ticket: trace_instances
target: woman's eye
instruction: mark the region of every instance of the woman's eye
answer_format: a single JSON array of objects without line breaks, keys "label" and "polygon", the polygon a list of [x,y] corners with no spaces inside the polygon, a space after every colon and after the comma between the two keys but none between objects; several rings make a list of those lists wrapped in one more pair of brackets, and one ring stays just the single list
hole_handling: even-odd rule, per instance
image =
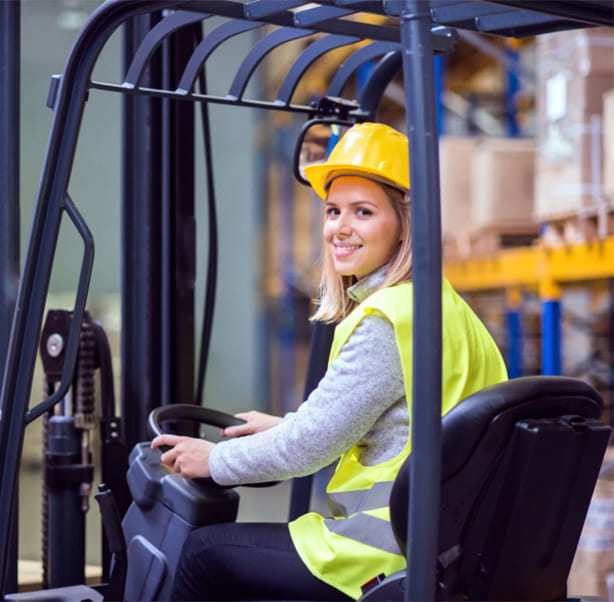
[{"label": "woman's eye", "polygon": [[334,217],[338,215],[339,215],[339,210],[335,207],[327,207],[325,211],[325,215],[328,217]]},{"label": "woman's eye", "polygon": [[357,210],[357,214],[360,216],[368,216],[372,215],[372,211],[369,209],[364,208],[360,208]]}]

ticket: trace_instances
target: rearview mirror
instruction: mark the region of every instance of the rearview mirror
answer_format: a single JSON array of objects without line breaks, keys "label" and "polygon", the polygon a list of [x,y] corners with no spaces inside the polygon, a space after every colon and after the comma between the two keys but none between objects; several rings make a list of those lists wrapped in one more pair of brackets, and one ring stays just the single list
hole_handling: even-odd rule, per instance
[{"label": "rearview mirror", "polygon": [[302,128],[295,147],[293,166],[294,174],[298,181],[309,186],[309,183],[304,174],[304,167],[324,162],[332,149],[345,133],[356,122],[325,119],[314,119],[307,122]]}]

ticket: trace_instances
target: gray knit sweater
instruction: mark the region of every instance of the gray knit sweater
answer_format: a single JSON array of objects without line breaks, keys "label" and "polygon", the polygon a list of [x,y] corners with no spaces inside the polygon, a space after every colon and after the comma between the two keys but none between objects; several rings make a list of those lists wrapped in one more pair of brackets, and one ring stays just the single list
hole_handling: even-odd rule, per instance
[{"label": "gray knit sweater", "polygon": [[[360,461],[366,465],[373,465],[391,458],[401,452],[407,440],[409,420],[399,354],[392,325],[383,315],[375,313],[364,317],[329,368],[317,387],[295,412],[287,414],[279,425],[266,431],[245,437],[228,439],[215,446],[210,457],[210,470],[213,479],[220,485],[235,485],[285,479],[310,474],[330,464],[356,443],[361,450]],[[360,302],[370,295],[381,281],[382,272],[375,272],[347,289],[352,298]]]}]

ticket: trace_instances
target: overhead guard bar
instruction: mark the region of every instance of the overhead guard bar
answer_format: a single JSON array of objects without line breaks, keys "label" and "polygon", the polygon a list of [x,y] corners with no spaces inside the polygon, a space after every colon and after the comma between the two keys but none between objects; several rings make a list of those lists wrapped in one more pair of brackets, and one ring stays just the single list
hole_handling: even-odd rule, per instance
[{"label": "overhead guard bar", "polygon": [[569,28],[569,22],[562,20],[553,20],[552,17],[543,14],[526,12],[516,18],[510,18],[510,14],[506,13],[486,15],[475,18],[476,30],[480,32],[490,32],[519,38],[529,36],[541,26],[547,22],[553,31],[564,30]]},{"label": "overhead guard bar", "polygon": [[181,94],[187,94],[193,91],[195,83],[204,64],[214,50],[235,35],[264,26],[264,24],[260,22],[240,21],[234,20],[225,22],[207,35],[198,45],[187,63],[178,85],[177,92]]},{"label": "overhead guard bar", "polygon": [[136,52],[124,79],[124,85],[135,87],[139,85],[150,58],[168,36],[182,28],[190,24],[198,23],[212,15],[182,11],[178,11],[168,15],[160,21],[145,35]]},{"label": "overhead guard bar", "polygon": [[281,85],[275,101],[284,105],[288,104],[302,76],[311,64],[326,53],[338,48],[359,42],[359,38],[347,36],[328,35],[328,36],[320,38],[307,47],[293,64]]},{"label": "overhead guard bar", "polygon": [[267,17],[280,11],[286,11],[304,4],[303,0],[257,0],[246,3],[244,11],[245,17],[251,19],[261,19]]},{"label": "overhead guard bar", "polygon": [[[321,33],[329,33],[345,35],[354,35],[364,38],[387,41],[399,41],[399,31],[394,27],[383,25],[375,25],[363,22],[350,20],[330,18],[317,24],[317,31]],[[234,18],[249,18],[246,9],[248,5],[237,4],[228,0],[216,0],[212,5],[212,0],[187,0],[181,7],[185,10],[192,10],[213,13]],[[277,11],[264,17],[258,17],[258,20],[283,27],[297,27],[293,11]],[[403,0],[396,0],[397,4]]]},{"label": "overhead guard bar", "polygon": [[503,5],[491,4],[485,7],[471,1],[467,1],[460,3],[456,0],[435,0],[431,5],[431,17],[434,23],[438,23],[443,22],[450,26],[454,26],[460,23],[467,23],[473,20],[477,17],[491,14],[510,13],[510,8]]},{"label": "overhead guard bar", "polygon": [[529,3],[524,0],[489,0],[490,2],[517,9],[521,12],[528,10],[548,14],[557,18],[575,22],[575,26],[579,27],[581,23],[587,26],[603,25],[612,27],[614,23],[614,3],[610,0],[594,1],[590,3],[590,11],[585,0],[568,0],[556,2],[549,0],[533,0]]},{"label": "overhead guard bar", "polygon": [[385,55],[390,52],[400,49],[400,45],[396,43],[386,42],[371,42],[355,52],[342,64],[333,77],[329,86],[328,91],[328,96],[341,96],[343,90],[350,78],[360,66],[378,57]]},{"label": "overhead guard bar", "polygon": [[286,28],[280,28],[268,34],[257,42],[238,68],[236,75],[231,85],[227,96],[232,99],[238,99],[242,98],[249,79],[258,65],[265,57],[270,52],[275,48],[287,42],[311,35],[313,32],[310,30]]},{"label": "overhead guard bar", "polygon": [[294,21],[297,26],[302,27],[308,27],[323,23],[331,19],[348,16],[355,13],[355,10],[332,7],[317,7],[313,8],[307,8],[302,11],[294,13]]}]

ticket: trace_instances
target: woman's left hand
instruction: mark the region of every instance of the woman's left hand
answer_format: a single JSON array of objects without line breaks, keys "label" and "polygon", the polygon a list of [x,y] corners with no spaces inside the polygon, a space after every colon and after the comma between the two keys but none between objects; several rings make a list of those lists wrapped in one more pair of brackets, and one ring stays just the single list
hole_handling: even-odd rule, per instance
[{"label": "woman's left hand", "polygon": [[215,444],[206,440],[192,437],[167,434],[163,434],[153,439],[150,446],[154,449],[161,446],[171,446],[172,448],[161,455],[161,463],[165,465],[171,470],[186,478],[210,477],[209,462],[209,456]]},{"label": "woman's left hand", "polygon": [[258,433],[274,427],[283,422],[283,418],[253,410],[252,411],[237,413],[235,416],[245,421],[245,424],[237,425],[224,428],[221,434],[227,437],[236,437]]}]

